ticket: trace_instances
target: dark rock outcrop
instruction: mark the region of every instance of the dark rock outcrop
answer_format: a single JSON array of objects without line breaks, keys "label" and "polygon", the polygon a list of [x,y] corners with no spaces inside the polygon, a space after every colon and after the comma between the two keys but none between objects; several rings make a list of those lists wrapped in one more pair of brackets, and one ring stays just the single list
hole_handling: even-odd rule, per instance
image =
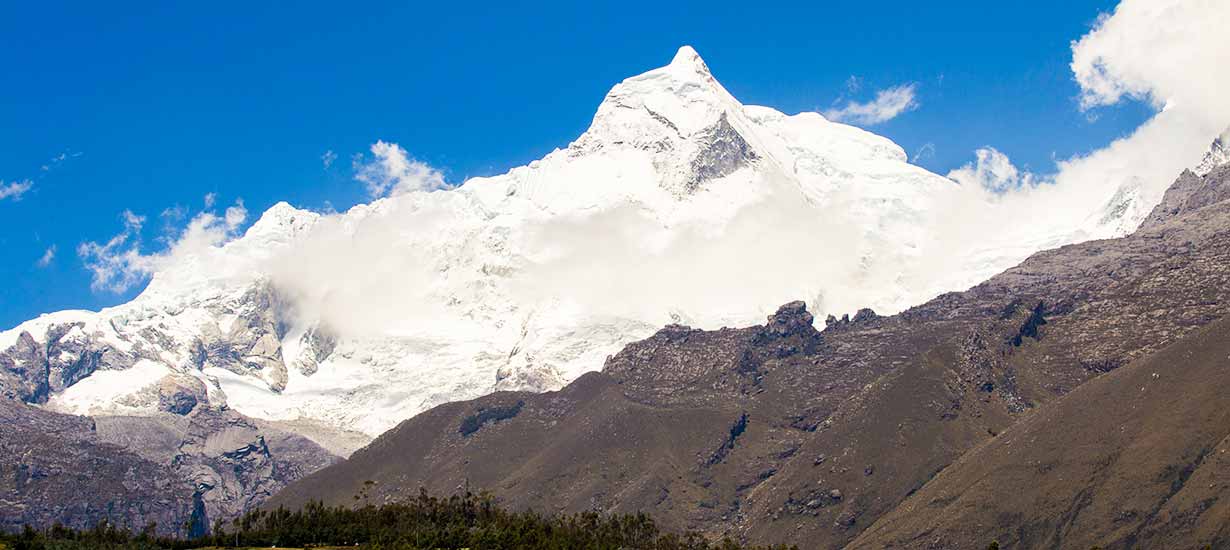
[{"label": "dark rock outcrop", "polygon": [[726,113],[722,113],[715,124],[701,132],[697,139],[700,144],[700,149],[690,161],[690,176],[684,187],[685,192],[692,192],[702,186],[704,182],[726,176],[755,161],[758,157],[754,150],[737,130],[730,124]]}]

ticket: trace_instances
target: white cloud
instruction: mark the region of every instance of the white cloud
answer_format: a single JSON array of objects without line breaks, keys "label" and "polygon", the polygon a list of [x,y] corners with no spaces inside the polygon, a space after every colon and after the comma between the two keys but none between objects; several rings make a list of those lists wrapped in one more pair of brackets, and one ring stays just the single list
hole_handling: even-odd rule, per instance
[{"label": "white cloud", "polygon": [[123,292],[152,272],[152,263],[149,258],[141,255],[139,248],[141,230],[146,218],[126,209],[120,216],[125,228],[105,243],[85,242],[79,245],[77,251],[85,266],[92,274],[91,288],[96,291],[106,290],[114,292]]},{"label": "white cloud", "polygon": [[1225,99],[1230,76],[1224,69],[1230,62],[1230,37],[1225,24],[1230,20],[1230,4],[1222,0],[1125,0],[1112,13],[1101,16],[1092,32],[1072,44],[1073,58],[1071,67],[1082,89],[1081,102],[1085,108],[1116,104],[1126,97],[1149,101],[1159,108],[1168,103],[1187,108],[1204,110],[1210,115],[1220,115],[1218,124],[1225,125],[1230,105]]},{"label": "white cloud", "polygon": [[1090,109],[1117,104],[1127,99],[1146,101],[1159,110],[1156,115],[1132,134],[1095,153],[1061,162],[1058,183],[1068,179],[1082,182],[1108,177],[1120,181],[1137,177],[1150,187],[1150,198],[1157,197],[1182,169],[1194,165],[1206,151],[1211,141],[1230,125],[1230,101],[1226,100],[1230,82],[1230,34],[1224,26],[1230,19],[1230,3],[1223,0],[1124,0],[1113,13],[1100,18],[1092,31],[1072,44],[1073,59],[1070,66],[1081,89],[1081,108]]},{"label": "white cloud", "polygon": [[0,179],[0,200],[9,199],[18,200],[33,187],[33,182],[28,179],[23,180],[8,182],[7,184]]},{"label": "white cloud", "polygon": [[846,82],[846,87],[848,92],[852,93],[856,93],[861,90],[863,84],[863,80],[856,75],[851,75]]},{"label": "white cloud", "polygon": [[354,160],[355,178],[366,185],[369,194],[373,197],[392,196],[410,192],[439,190],[450,188],[440,171],[426,164],[409,157],[406,151],[397,144],[378,141],[370,147],[374,158],[369,161],[358,155]]},{"label": "white cloud", "polygon": [[[201,212],[194,216],[180,232],[169,228],[170,235],[160,241],[168,243],[161,251],[147,253],[142,251],[142,230],[147,219],[126,209],[121,215],[124,229],[104,243],[86,241],[78,246],[77,252],[85,267],[92,275],[91,288],[96,291],[123,292],[144,281],[156,272],[170,265],[187,265],[191,258],[209,253],[237,236],[248,214],[241,198],[220,216],[211,211]],[[182,209],[177,207],[166,211],[182,213]],[[213,204],[211,193],[207,198],[207,204]]]},{"label": "white cloud", "polygon": [[878,124],[892,119],[903,113],[916,109],[919,105],[916,99],[916,84],[911,83],[897,86],[879,91],[873,101],[865,103],[850,101],[843,107],[826,111],[823,116],[831,120],[855,124],[870,125]]},{"label": "white cloud", "polygon": [[[1072,71],[1081,91],[1079,101],[1089,120],[1097,121],[1097,109],[1130,100],[1149,102],[1158,112],[1130,134],[1092,152],[1057,161],[1053,172],[1043,175],[1021,171],[1003,154],[990,146],[976,151],[976,161],[950,173],[948,177],[998,194],[994,199],[1004,212],[1033,212],[1034,223],[1058,224],[1071,229],[1080,238],[1105,238],[1131,232],[1183,169],[1196,165],[1215,137],[1230,124],[1230,102],[1224,98],[1230,87],[1230,73],[1221,69],[1230,65],[1230,34],[1222,27],[1230,18],[1230,3],[1223,0],[1124,0],[1112,13],[1101,16],[1089,33],[1072,43]],[[1107,216],[1111,207],[1125,216]],[[987,225],[994,228],[995,220],[988,216]]]},{"label": "white cloud", "polygon": [[247,219],[247,212],[242,199],[238,199],[234,205],[226,209],[224,215],[224,220],[227,230],[234,231]]},{"label": "white cloud", "polygon": [[47,164],[43,164],[40,168],[41,171],[48,172],[56,168],[60,164],[69,160],[77,158],[84,154],[80,152],[71,152],[67,150],[50,159]]},{"label": "white cloud", "polygon": [[217,196],[215,192],[210,192],[205,195],[203,200],[205,209],[211,209],[215,205]]},{"label": "white cloud", "polygon": [[1032,173],[1020,171],[1010,160],[1006,155],[992,147],[986,147],[976,150],[977,160],[949,173],[948,177],[964,185],[980,187],[995,193],[1002,193],[1020,188],[1033,186],[1039,183],[1038,178]]},{"label": "white cloud", "polygon": [[57,246],[53,244],[53,245],[47,248],[44,253],[36,263],[37,267],[44,268],[49,267],[55,257],[57,250]]},{"label": "white cloud", "polygon": [[327,150],[321,157],[323,168],[327,170],[338,157],[336,153],[331,150]]}]

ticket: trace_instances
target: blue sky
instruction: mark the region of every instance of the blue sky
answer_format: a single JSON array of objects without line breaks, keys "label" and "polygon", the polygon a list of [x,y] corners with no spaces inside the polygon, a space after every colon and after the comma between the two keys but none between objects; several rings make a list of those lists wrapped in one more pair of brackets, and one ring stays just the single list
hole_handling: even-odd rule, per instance
[{"label": "blue sky", "polygon": [[[1043,173],[1054,169],[1053,159],[1088,152],[1128,133],[1154,112],[1139,101],[1084,113],[1071,72],[1071,47],[1115,1],[957,2],[889,1],[874,3],[621,2],[604,7],[568,2],[525,7],[506,2],[482,6],[439,2],[371,4],[358,8],[332,3],[135,3],[120,7],[100,3],[8,2],[0,8],[0,182],[32,182],[25,194],[0,201],[0,327],[9,327],[38,313],[69,308],[95,309],[129,299],[139,288],[120,294],[93,290],[75,248],[84,241],[104,241],[121,230],[124,209],[148,216],[145,245],[156,248],[162,210],[177,206],[199,211],[205,194],[215,192],[221,205],[242,198],[254,216],[280,199],[308,208],[344,208],[366,199],[363,185],[353,180],[350,158],[380,139],[398,143],[415,157],[444,170],[451,182],[502,172],[564,146],[584,130],[607,89],[623,78],[666,64],[681,44],[693,44],[722,83],[743,103],[768,105],[787,112],[830,109],[838,102],[871,100],[878,89],[915,82],[918,108],[869,129],[898,141],[911,154],[931,143],[935,154],[919,157],[918,164],[942,174],[973,160],[975,149],[992,144],[1020,165]],[[339,156],[327,169],[321,159],[327,150]],[[53,245],[56,253],[45,267],[38,262]]]}]

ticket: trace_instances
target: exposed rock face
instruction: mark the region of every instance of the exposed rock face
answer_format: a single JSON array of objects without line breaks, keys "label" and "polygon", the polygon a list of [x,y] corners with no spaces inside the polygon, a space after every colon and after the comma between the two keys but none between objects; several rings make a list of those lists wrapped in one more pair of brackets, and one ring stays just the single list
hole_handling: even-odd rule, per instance
[{"label": "exposed rock face", "polygon": [[14,531],[23,525],[48,526],[56,522],[75,528],[88,528],[105,519],[114,524],[139,530],[150,523],[157,523],[161,533],[183,534],[185,524],[191,516],[193,486],[174,472],[168,464],[149,460],[137,454],[107,442],[96,433],[94,423],[91,419],[43,411],[10,399],[0,399],[0,480],[0,529]]},{"label": "exposed rock face", "polygon": [[329,357],[333,352],[337,344],[336,338],[328,328],[318,324],[305,332],[300,339],[301,351],[299,356],[293,363],[294,367],[306,377],[316,373],[320,363]]},{"label": "exposed rock face", "polygon": [[1227,128],[1219,137],[1215,139],[1210,148],[1198,166],[1193,170],[1195,174],[1202,177],[1207,175],[1217,168],[1230,164],[1230,128]]},{"label": "exposed rock face", "polygon": [[0,355],[0,388],[4,393],[4,397],[31,402],[45,402],[49,389],[49,367],[44,349],[28,332],[23,332],[16,343],[6,352]]},{"label": "exposed rock face", "polygon": [[28,332],[22,332],[14,345],[0,352],[0,389],[6,397],[19,399],[31,403],[45,403],[52,393],[61,391],[98,370],[123,369],[132,366],[134,357],[106,343],[100,342],[86,334],[81,323],[52,324],[43,336],[46,340],[40,341]]},{"label": "exposed rock face", "polygon": [[303,437],[260,425],[235,413],[194,405],[192,393],[203,388],[186,388],[174,380],[164,379],[159,386],[175,388],[176,399],[168,401],[176,414],[142,417],[104,417],[93,419],[50,412],[10,399],[0,399],[0,516],[0,528],[12,530],[26,524],[42,528],[56,522],[72,527],[87,528],[102,520],[139,530],[154,521],[162,534],[205,533],[214,520],[227,521],[255,507],[286,484],[334,462],[338,458]]},{"label": "exposed rock face", "polygon": [[[258,283],[236,296],[220,296],[197,306],[206,312],[173,310],[185,319],[164,318],[138,307],[105,320],[80,312],[67,312],[31,322],[39,332],[22,331],[7,349],[0,349],[0,395],[30,403],[45,404],[61,412],[81,414],[146,414],[158,410],[185,414],[198,404],[225,405],[227,400],[215,376],[206,373],[207,368],[221,369],[264,382],[274,392],[283,390],[289,377],[280,342],[286,333],[285,318],[290,314],[288,307],[268,283]],[[147,369],[114,387],[116,394],[110,402],[79,404],[70,398],[62,402],[51,399],[96,373],[129,373],[142,364]],[[302,337],[307,347],[295,366],[309,376],[318,363],[332,353],[333,343],[325,331],[313,331]]]},{"label": "exposed rock face", "polygon": [[806,310],[806,304],[801,301],[795,301],[780,307],[775,314],[768,317],[768,321],[764,333],[779,337],[800,336],[808,338],[813,338],[818,334],[813,325],[814,318],[811,313]]},{"label": "exposed rock face", "polygon": [[1185,171],[1165,194],[1161,203],[1157,205],[1142,224],[1142,228],[1156,227],[1166,221],[1196,210],[1230,199],[1230,164],[1223,164],[1212,168],[1203,176],[1191,171]]},{"label": "exposed rock face", "polygon": [[287,370],[282,357],[281,340],[286,330],[283,319],[287,308],[270,285],[263,285],[251,289],[237,301],[242,307],[230,315],[235,316],[228,326],[209,324],[204,325],[200,334],[200,346],[203,352],[193,358],[200,362],[200,367],[210,366],[224,369],[240,375],[253,375],[263,378],[273,391],[284,390],[287,379]]},{"label": "exposed rock face", "polygon": [[187,415],[199,404],[205,403],[207,399],[207,388],[199,379],[187,376],[168,375],[159,382],[159,410],[181,415]]},{"label": "exposed rock face", "polygon": [[758,156],[748,143],[730,123],[724,112],[714,125],[702,131],[699,137],[699,149],[690,162],[689,176],[683,188],[685,193],[695,192],[704,182],[729,175],[756,160]]},{"label": "exposed rock face", "polygon": [[[610,357],[601,373],[584,376],[559,392],[544,394],[496,394],[473,401],[442,406],[402,423],[348,460],[287,488],[272,502],[295,505],[317,497],[337,504],[349,502],[366,479],[377,481],[373,499],[394,499],[420,486],[447,493],[462,483],[493,491],[509,505],[544,510],[646,511],[671,528],[691,528],[756,542],[791,542],[814,548],[838,548],[848,544],[966,453],[1023,424],[1087,381],[1158,352],[1230,313],[1230,202],[1224,201],[1177,213],[1124,239],[1091,242],[1044,252],[966,292],[949,294],[891,317],[862,312],[819,333],[809,327],[810,316],[800,304],[787,304],[760,327],[703,331],[674,324]],[[464,437],[457,427],[477,412],[519,404],[518,413]],[[1019,516],[998,516],[996,525],[1028,532],[1035,527]],[[1113,521],[1136,527],[1147,525],[1143,514]],[[1216,177],[1202,181],[1207,186],[1223,185]],[[1207,189],[1193,189],[1190,196],[1207,196]]]},{"label": "exposed rock face", "polygon": [[98,435],[104,441],[130,449],[153,462],[166,465],[193,490],[202,508],[195,513],[206,518],[207,527],[217,518],[226,521],[252,509],[288,483],[334,462],[338,458],[306,438],[262,425],[237,413],[198,406],[185,416],[117,417],[101,417],[97,419]]}]

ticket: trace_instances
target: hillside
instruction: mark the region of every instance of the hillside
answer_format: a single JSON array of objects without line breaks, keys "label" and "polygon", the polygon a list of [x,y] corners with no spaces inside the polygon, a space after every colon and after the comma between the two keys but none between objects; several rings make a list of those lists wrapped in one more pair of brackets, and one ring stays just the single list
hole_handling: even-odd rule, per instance
[{"label": "hillside", "polygon": [[857,548],[973,548],[995,539],[1005,548],[1196,548],[1208,545],[1218,549],[1230,544],[1230,526],[1226,522],[1230,491],[1230,368],[1230,320],[1222,319],[1158,352],[1081,386],[966,454],[865,531],[851,546]]},{"label": "hillside", "polygon": [[[342,504],[367,480],[375,482],[371,498],[393,499],[420,486],[445,492],[465,484],[490,490],[511,506],[555,510],[648,511],[666,524],[760,543],[792,542],[814,547],[841,548],[963,456],[1023,420],[1031,419],[1086,382],[1156,353],[1226,315],[1230,301],[1230,202],[1216,202],[1172,213],[1154,212],[1156,221],[1125,238],[1084,243],[1044,252],[968,291],[948,294],[889,318],[865,311],[850,319],[830,319],[823,332],[816,332],[802,302],[783,306],[764,326],[707,332],[673,325],[609,358],[602,372],[587,375],[558,392],[542,394],[504,393],[436,408],[399,425],[347,460],[288,487],[272,502],[294,505],[316,498]],[[1215,196],[1230,183],[1230,168],[1222,167],[1199,179],[1200,196]]]},{"label": "hillside", "polygon": [[288,484],[339,459],[304,437],[258,423],[232,411],[200,409],[183,416],[166,414],[140,417],[103,417],[95,419],[52,412],[12,400],[0,399],[0,522],[0,529],[13,531],[27,525],[45,528],[57,523],[77,529],[92,528],[99,520],[138,532],[154,522],[160,535],[204,534],[216,521],[227,522],[249,510]]}]

